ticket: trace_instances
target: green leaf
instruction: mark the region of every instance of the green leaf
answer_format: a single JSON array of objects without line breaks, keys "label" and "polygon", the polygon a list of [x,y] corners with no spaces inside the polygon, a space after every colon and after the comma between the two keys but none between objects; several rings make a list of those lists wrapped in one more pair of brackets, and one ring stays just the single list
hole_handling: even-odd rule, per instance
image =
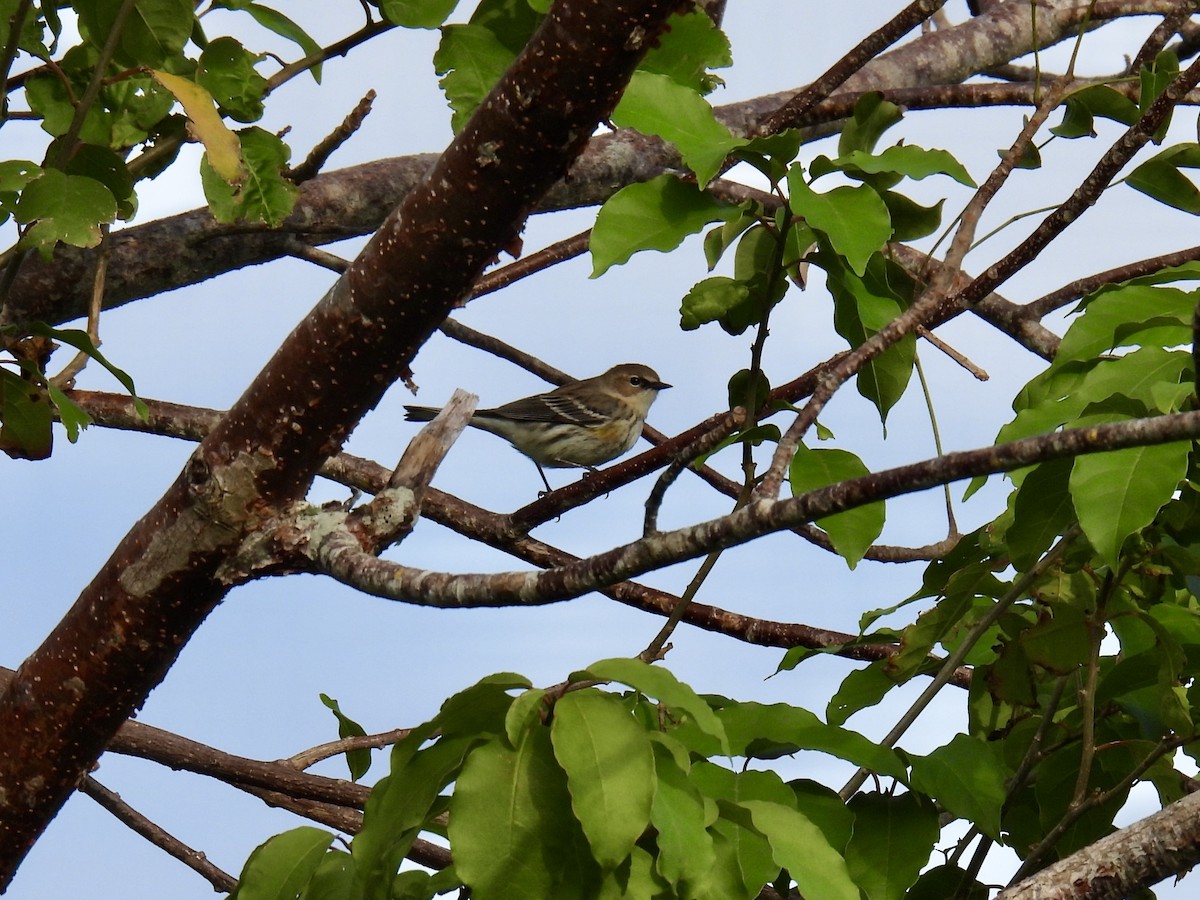
[{"label": "green leaf", "polygon": [[257,57],[250,53],[235,39],[228,37],[219,37],[210,42],[201,55],[196,77],[198,83],[207,89],[222,111],[237,121],[247,123],[257,121],[263,114],[263,97],[268,84],[266,79],[253,67]]},{"label": "green leaf", "polygon": [[1071,359],[1087,359],[1121,346],[1143,345],[1147,344],[1168,347],[1190,342],[1192,317],[1197,304],[1197,292],[1139,284],[1126,284],[1107,290],[1089,300],[1081,315],[1074,320],[1064,336],[1056,355],[1056,362],[1063,363]]},{"label": "green leaf", "polygon": [[[812,490],[870,474],[869,470],[858,457],[847,451],[836,449],[810,449],[800,444],[790,465],[789,479],[794,497]],[[846,561],[850,569],[854,569],[865,553],[880,535],[885,523],[885,504],[880,501],[816,520],[816,524],[826,531],[835,549]]]},{"label": "green leaf", "polygon": [[26,185],[16,206],[15,217],[19,223],[30,226],[21,238],[20,247],[38,249],[44,259],[48,259],[55,244],[60,241],[78,247],[94,247],[101,241],[101,225],[112,223],[116,219],[117,205],[112,193],[105,185],[91,178],[65,174],[53,169],[47,169]]},{"label": "green leaf", "polygon": [[838,187],[824,194],[815,192],[806,182],[800,166],[793,166],[787,175],[790,194],[789,204],[794,213],[803,217],[808,224],[825,235],[836,252],[845,258],[852,271],[860,277],[864,275],[869,259],[882,248],[892,235],[892,227],[887,207],[877,192],[867,185]]},{"label": "green leaf", "polygon": [[[1148,110],[1151,105],[1180,73],[1179,59],[1173,51],[1164,49],[1159,52],[1151,64],[1143,66],[1139,74],[1140,86],[1139,109],[1144,112]],[[1153,138],[1157,144],[1163,140],[1170,125],[1173,112],[1169,109],[1167,114],[1154,133]]]},{"label": "green leaf", "polygon": [[706,797],[716,800],[720,816],[710,829],[713,833],[717,862],[706,890],[699,895],[707,900],[725,900],[732,897],[744,897],[748,900],[757,895],[767,880],[776,876],[779,870],[771,844],[755,826],[750,811],[745,805],[749,801],[762,801],[787,808],[793,808],[794,795],[776,773],[769,771],[743,771],[737,773],[702,760],[693,766],[689,781]]},{"label": "green leaf", "polygon": [[[643,898],[667,896],[670,886],[656,870],[657,859],[640,846],[635,846],[630,856],[614,871],[606,872],[598,894],[595,895],[598,900],[643,900]],[[590,890],[591,886],[587,886],[585,890]]]},{"label": "green leaf", "polygon": [[354,880],[355,867],[353,857],[347,853],[331,849],[322,856],[317,868],[300,895],[300,900],[356,900]]},{"label": "green leaf", "polygon": [[93,418],[52,382],[48,381],[45,386],[51,402],[58,411],[58,416],[66,431],[69,442],[73,443],[77,441],[80,430],[86,428],[94,422]]},{"label": "green leaf", "polygon": [[[122,66],[162,67],[167,61],[178,57],[191,35],[195,21],[192,0],[137,0],[131,13],[126,19],[114,57]],[[97,49],[104,45],[113,29],[122,0],[78,0],[74,5],[79,14],[81,30]]]},{"label": "green leaf", "polygon": [[625,263],[634,253],[644,250],[670,251],[678,247],[687,236],[697,233],[707,224],[740,217],[740,209],[670,175],[661,175],[649,181],[630,185],[617,192],[600,208],[590,240],[590,249],[593,259],[593,278],[600,276],[612,266]]},{"label": "green leaf", "polygon": [[1055,675],[1070,674],[1086,663],[1091,652],[1091,640],[1087,623],[1081,610],[1060,603],[1055,605],[1053,616],[1042,616],[1037,623],[1021,632],[1020,639],[1026,656],[1030,662]]},{"label": "green leaf", "polygon": [[927,149],[912,145],[899,145],[888,148],[877,155],[861,150],[855,150],[833,161],[837,167],[869,173],[894,173],[918,180],[937,174],[945,175],[968,187],[975,188],[976,184],[962,164],[947,151],[939,149]]},{"label": "green leaf", "polygon": [[374,786],[366,806],[362,827],[351,845],[364,900],[389,900],[390,884],[401,862],[428,818],[441,790],[458,776],[466,756],[477,740],[466,738],[442,739],[421,750],[421,745],[435,730],[431,723],[413,730],[410,735],[393,746],[391,757],[391,773]]},{"label": "green leaf", "polygon": [[1157,408],[1163,388],[1190,380],[1191,354],[1184,351],[1168,351],[1158,347],[1147,346],[1122,356],[1093,363],[1069,362],[1061,366],[1054,366],[1029,382],[1013,403],[1018,412],[1013,421],[1000,429],[996,442],[1004,442],[1049,431],[1066,424],[1076,425],[1085,409],[1097,414],[1107,407],[1113,412],[1103,421],[1112,421],[1129,416],[1128,400],[1141,401],[1145,408]]},{"label": "green leaf", "polygon": [[580,896],[582,884],[600,878],[579,825],[572,814],[566,776],[554,758],[548,729],[538,728],[529,731],[518,748],[512,749],[499,739],[480,746],[469,756],[458,777],[451,801],[448,832],[458,874],[477,900],[526,900],[533,897]]},{"label": "green leaf", "polygon": [[[715,862],[707,877],[700,887],[688,892],[689,900],[749,900],[756,897],[768,880],[777,874],[777,868],[772,858],[769,843],[757,833],[733,824],[721,819],[711,828]],[[761,874],[761,880],[750,877],[752,873],[746,866],[749,861],[770,869],[763,874],[757,870],[753,870],[754,874]],[[747,847],[754,846],[757,841],[758,857],[750,857]],[[748,886],[747,881],[758,883]]]},{"label": "green leaf", "polygon": [[860,894],[847,866],[847,862],[827,841],[823,832],[802,813],[792,808],[759,800],[747,800],[740,804],[750,812],[755,828],[764,834],[770,843],[775,862],[788,871],[803,896],[825,900],[859,900]]},{"label": "green leaf", "polygon": [[1138,166],[1125,180],[1129,186],[1169,206],[1196,215],[1200,215],[1200,192],[1190,179],[1181,172],[1180,168],[1200,168],[1200,144],[1188,143],[1170,147]]},{"label": "green leaf", "polygon": [[739,406],[756,410],[762,407],[768,400],[771,388],[769,380],[761,370],[753,371],[746,369],[741,369],[728,379],[727,390],[730,410]]},{"label": "green leaf", "polygon": [[593,689],[585,689],[567,694],[556,703],[551,734],[555,755],[566,774],[574,812],[582,827],[597,861],[606,869],[614,868],[629,855],[634,844],[649,822],[655,786],[653,753],[646,731],[636,722],[619,698]]},{"label": "green leaf", "polygon": [[[25,81],[25,96],[32,112],[42,117],[41,128],[53,136],[63,135],[70,127],[74,116],[75,107],[67,85],[57,77],[50,75],[40,75],[34,74]],[[80,136],[86,143],[108,144],[111,133],[111,122],[105,112],[93,106],[87,113]]]},{"label": "green leaf", "polygon": [[298,188],[284,177],[283,172],[290,157],[290,150],[279,137],[258,127],[250,127],[237,133],[247,171],[245,181],[236,189],[215,172],[206,155],[201,164],[202,180],[206,197],[217,220],[224,223],[240,221],[264,223],[273,227],[279,226],[291,212],[298,194]]},{"label": "green leaf", "polygon": [[854,817],[835,790],[810,779],[800,779],[789,782],[789,787],[793,790],[797,808],[821,830],[829,844],[839,853],[843,853],[853,831]]},{"label": "green leaf", "polygon": [[677,680],[671,672],[659,666],[652,666],[634,658],[613,658],[591,664],[586,671],[572,676],[572,681],[592,678],[603,681],[615,681],[629,686],[671,708],[686,713],[692,722],[704,733],[718,740],[723,750],[727,752],[728,744],[722,724],[708,704],[687,685]]},{"label": "green leaf", "polygon": [[1076,459],[1069,482],[1070,492],[1084,533],[1101,558],[1115,568],[1125,539],[1151,522],[1158,511],[1171,497],[1186,473],[1191,442],[1176,442],[1156,446],[1138,447],[1082,456]]},{"label": "green leaf", "polygon": [[1005,764],[998,744],[959,733],[947,744],[924,756],[911,756],[913,788],[932,797],[954,815],[966,819],[995,840],[1001,841],[1001,810],[1007,796],[1006,781],[1013,773]]},{"label": "green leaf", "polygon": [[508,714],[514,701],[509,692],[516,690],[526,691],[532,685],[526,677],[515,673],[503,672],[486,676],[473,685],[458,692],[443,703],[435,720],[443,736],[454,736],[473,737],[485,735],[497,735],[505,733]]},{"label": "green leaf", "polygon": [[[365,736],[366,732],[361,725],[343,714],[337,701],[322,692],[319,696],[322,703],[333,712],[338,722],[338,728],[339,738],[343,739],[354,736]],[[345,754],[352,781],[357,781],[369,770],[371,763],[371,751],[367,748],[362,748],[355,750],[348,750]]]},{"label": "green leaf", "polygon": [[741,208],[742,214],[727,221],[723,224],[710,230],[704,237],[704,249],[709,272],[715,267],[728,248],[748,229],[757,223],[757,219],[752,213],[747,204],[743,204]]},{"label": "green leaf", "polygon": [[[860,346],[899,314],[903,306],[900,293],[911,289],[911,282],[903,280],[892,264],[877,254],[870,261],[862,278],[841,263],[840,258],[823,252],[816,259],[827,272],[827,286],[835,300],[834,327],[854,348]],[[916,354],[915,337],[910,334],[867,362],[859,371],[856,386],[860,394],[872,402],[879,411],[881,421],[886,422],[888,412],[903,395],[911,378]]]},{"label": "green leaf", "polygon": [[680,310],[681,317],[680,326],[683,330],[694,330],[709,322],[719,322],[729,334],[739,334],[760,318],[755,314],[757,306],[752,300],[750,286],[735,279],[724,276],[713,276],[696,283],[682,299]]},{"label": "green leaf", "polygon": [[966,871],[950,864],[946,864],[924,871],[906,895],[907,900],[945,900],[950,897],[960,900],[988,900],[991,893],[987,887],[972,879]]},{"label": "green leaf", "polygon": [[0,162],[0,225],[14,214],[21,190],[31,181],[38,177],[42,172],[41,167],[28,160],[9,160]]},{"label": "green leaf", "polygon": [[138,398],[133,380],[127,373],[110,362],[94,344],[86,332],[78,329],[65,329],[53,328],[40,322],[35,322],[28,326],[28,330],[31,335],[46,337],[68,345],[88,355],[115,377],[134,399],[136,413],[144,420],[149,414],[145,403]]},{"label": "green leaf", "polygon": [[841,725],[852,715],[859,710],[879,703],[886,694],[896,686],[896,682],[888,676],[885,666],[886,661],[877,660],[862,668],[853,670],[843,680],[838,690],[831,699],[826,710],[826,720],[833,725]]},{"label": "green leaf", "polygon": [[844,156],[857,150],[868,152],[872,151],[879,139],[886,130],[901,120],[903,113],[900,107],[882,98],[882,94],[875,92],[867,92],[856,102],[852,118],[846,122],[839,138],[838,154]]},{"label": "green leaf", "polygon": [[78,144],[65,169],[68,175],[86,177],[101,183],[110,191],[118,205],[117,211],[120,218],[128,220],[136,213],[137,205],[133,178],[121,155],[108,148],[87,144]]},{"label": "green leaf", "polygon": [[659,852],[658,869],[667,880],[676,885],[698,885],[715,864],[714,840],[707,829],[717,813],[713,804],[711,817],[703,799],[668,749],[656,741],[653,746],[657,782],[653,796],[650,821],[658,833],[657,840]]},{"label": "green leaf", "polygon": [[[717,712],[729,738],[731,755],[764,758],[770,758],[803,750],[824,752],[879,774],[902,780],[906,780],[906,768],[894,751],[877,744],[856,732],[822,722],[810,711],[780,703],[769,705],[746,702],[725,706]],[[756,745],[772,747],[772,753],[761,755],[756,752]]]},{"label": "green leaf", "polygon": [[639,69],[666,76],[677,83],[702,94],[707,94],[720,80],[708,74],[707,69],[725,67],[732,64],[729,40],[706,13],[697,9],[670,17],[666,31],[643,59]]},{"label": "green leaf", "polygon": [[887,189],[881,196],[888,210],[893,229],[893,241],[911,241],[935,232],[941,224],[944,199],[929,207],[922,206],[906,196]]},{"label": "green leaf", "polygon": [[386,20],[400,26],[409,28],[430,29],[440,27],[456,6],[458,0],[378,0],[379,9]]},{"label": "green leaf", "polygon": [[1095,135],[1093,119],[1098,116],[1119,122],[1127,126],[1132,125],[1140,117],[1137,105],[1121,94],[1106,85],[1094,85],[1068,95],[1065,101],[1065,109],[1062,123],[1049,129],[1053,134],[1065,138],[1090,137]]},{"label": "green leaf", "polygon": [[[510,673],[490,675],[446,700],[434,719],[414,729],[391,749],[390,774],[375,786],[368,801],[362,828],[350,846],[356,862],[363,900],[390,900],[390,885],[396,871],[415,838],[443,803],[438,793],[457,778],[467,756],[480,742],[503,735],[505,715],[511,700],[507,691],[528,686],[528,679]],[[441,737],[428,747],[422,745],[440,731]]]},{"label": "green leaf", "polygon": [[[1023,145],[1021,149],[1021,154],[1015,162],[1015,167],[1019,169],[1034,170],[1041,168],[1042,160],[1039,147],[1035,143],[1030,142]],[[1007,156],[1011,148],[1007,147],[997,148],[997,156],[1003,159]]]},{"label": "green leaf", "polygon": [[[102,104],[112,111],[109,146],[124,157],[124,151],[150,140],[153,134],[155,141],[183,132],[183,120],[169,115],[176,101],[174,96],[159,83],[147,75],[130,77],[106,86],[101,92]],[[174,147],[169,153],[165,153],[150,166],[143,168],[140,175],[145,178],[151,178],[172,162],[179,149]]]},{"label": "green leaf", "polygon": [[846,851],[846,864],[854,881],[863,891],[868,900],[890,900],[903,897],[907,888],[913,884],[929,859],[939,833],[937,812],[932,803],[915,793],[892,795],[871,793],[854,795],[847,804],[855,816],[854,830]]},{"label": "green leaf", "polygon": [[463,25],[452,25],[442,28],[442,38],[433,60],[436,73],[441,77],[439,83],[452,110],[452,129],[458,133],[516,57],[516,50],[505,45],[490,28],[480,24],[470,23]]},{"label": "green leaf", "polygon": [[[272,8],[261,5],[253,0],[214,0],[214,7],[246,12],[262,27],[298,45],[305,57],[321,55],[322,46],[290,18]],[[321,64],[318,62],[309,68],[314,81],[319,84],[321,80]]]},{"label": "green leaf", "polygon": [[333,838],[331,833],[312,827],[299,827],[270,838],[251,853],[241,872],[237,888],[229,900],[280,900],[299,896],[320,865]]},{"label": "green leaf", "polygon": [[515,747],[521,742],[523,733],[539,720],[541,712],[545,709],[546,690],[531,688],[516,697],[509,707],[505,717],[505,732],[511,746]]},{"label": "green leaf", "polygon": [[797,157],[801,138],[798,130],[789,129],[779,133],[753,138],[743,146],[734,150],[733,157],[752,166],[762,173],[772,184],[785,180],[789,164]]},{"label": "green leaf", "polygon": [[1075,520],[1075,510],[1067,487],[1073,460],[1063,459],[1041,464],[1032,470],[1022,481],[1014,496],[1014,520],[1007,530],[1005,539],[1009,547],[1013,564],[1018,571],[1027,572],[1051,545]]},{"label": "green leaf", "polygon": [[746,143],[745,139],[734,136],[724,125],[717,121],[708,102],[693,89],[677,83],[668,76],[639,70],[633,76],[611,118],[615,124],[636,129],[644,134],[658,136],[672,143],[695,174],[701,189],[718,173],[724,160],[733,149]]},{"label": "green leaf", "polygon": [[0,451],[13,458],[32,459],[45,459],[51,454],[53,443],[53,415],[45,392],[36,384],[20,377],[4,368],[0,368]]}]

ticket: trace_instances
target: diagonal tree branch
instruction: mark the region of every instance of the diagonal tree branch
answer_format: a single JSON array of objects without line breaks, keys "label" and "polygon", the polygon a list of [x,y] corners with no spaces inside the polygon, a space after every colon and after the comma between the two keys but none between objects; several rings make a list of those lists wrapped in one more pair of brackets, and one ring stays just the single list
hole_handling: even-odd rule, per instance
[{"label": "diagonal tree branch", "polygon": [[335,453],[358,420],[406,370],[415,353],[500,248],[510,244],[539,197],[563,175],[598,123],[608,117],[635,65],[665,24],[676,3],[656,0],[630,7],[564,0],[553,6],[534,37],[418,188],[412,190],[340,280],[289,337],[263,371],[202,443],[176,482],[126,537],[54,631],[24,663],[0,700],[0,890],[7,886],[30,847],[117,730],[167,672],[183,645],[232,585],[245,576],[231,560],[238,546],[274,509],[303,496],[324,459]]},{"label": "diagonal tree branch", "polygon": [[440,608],[542,605],[563,601],[667,566],[754,540],[759,537],[854,508],[961,479],[998,473],[1062,457],[1200,438],[1200,412],[1187,412],[1084,428],[1069,429],[970,451],[959,452],[845,481],[784,500],[760,500],[720,518],[668,532],[657,532],[637,541],[545,571],[460,574],[427,571],[387,561],[363,551],[353,536],[307,518],[296,522],[284,548],[322,572],[365,593],[392,600]]}]

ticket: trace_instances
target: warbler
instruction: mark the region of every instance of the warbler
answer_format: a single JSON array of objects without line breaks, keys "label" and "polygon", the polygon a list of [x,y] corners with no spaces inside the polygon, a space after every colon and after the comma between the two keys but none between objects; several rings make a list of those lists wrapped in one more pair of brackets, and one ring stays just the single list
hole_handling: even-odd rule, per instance
[{"label": "warbler", "polygon": [[[590,470],[623,454],[637,442],[650,407],[660,391],[672,386],[660,380],[655,370],[641,364],[627,363],[615,366],[600,375],[568,384],[551,391],[516,400],[493,409],[476,410],[468,424],[504,438],[535,463],[547,490],[551,490],[542,467],[582,467]],[[407,421],[430,421],[441,411],[432,407],[406,406]]]}]

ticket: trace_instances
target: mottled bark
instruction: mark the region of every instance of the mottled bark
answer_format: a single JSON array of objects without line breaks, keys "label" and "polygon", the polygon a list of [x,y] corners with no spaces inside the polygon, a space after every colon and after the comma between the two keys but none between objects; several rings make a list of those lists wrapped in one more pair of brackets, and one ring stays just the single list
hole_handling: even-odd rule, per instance
[{"label": "mottled bark", "polygon": [[661,0],[628,6],[566,1],[555,5],[534,38],[421,184],[410,192],[337,284],[286,340],[272,360],[202,443],[175,484],[126,537],[47,640],[24,663],[0,700],[0,889],[7,885],[28,850],[120,726],[161,680],[192,633],[240,575],[227,565],[247,536],[284,504],[302,497],[322,462],[336,451],[360,417],[375,404],[450,309],[464,296],[489,260],[515,237],[538,198],[558,180],[614,105],[632,70],[677,4]]}]

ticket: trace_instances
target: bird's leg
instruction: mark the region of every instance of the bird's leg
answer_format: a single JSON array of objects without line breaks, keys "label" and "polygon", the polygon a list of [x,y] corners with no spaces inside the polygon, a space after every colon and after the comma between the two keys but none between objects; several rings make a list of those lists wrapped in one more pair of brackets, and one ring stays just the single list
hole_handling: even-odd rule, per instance
[{"label": "bird's leg", "polygon": [[534,464],[546,488],[546,493],[552,492],[552,489],[549,484],[542,467],[538,462],[534,461]]}]

